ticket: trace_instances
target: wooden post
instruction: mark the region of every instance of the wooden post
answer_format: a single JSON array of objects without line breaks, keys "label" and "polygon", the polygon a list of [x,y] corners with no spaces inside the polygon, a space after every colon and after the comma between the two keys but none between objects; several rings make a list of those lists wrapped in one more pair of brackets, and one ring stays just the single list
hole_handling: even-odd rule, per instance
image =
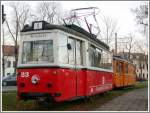
[{"label": "wooden post", "polygon": [[115,55],[117,55],[117,33],[115,33]]}]

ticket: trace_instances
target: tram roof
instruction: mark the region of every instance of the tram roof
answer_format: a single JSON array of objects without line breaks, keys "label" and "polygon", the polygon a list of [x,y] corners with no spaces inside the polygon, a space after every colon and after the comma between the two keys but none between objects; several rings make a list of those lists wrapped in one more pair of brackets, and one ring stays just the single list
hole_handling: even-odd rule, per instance
[{"label": "tram roof", "polygon": [[[48,23],[44,21],[34,21],[33,23],[32,21],[32,26],[26,25],[24,27],[21,31],[22,32],[36,31],[41,30],[51,30],[56,29],[61,30],[68,33],[79,36],[80,37],[82,37],[89,40],[90,41],[94,43],[97,43],[98,45],[99,47],[99,45],[108,50],[109,50],[109,46],[103,42],[98,39],[97,40],[97,36],[88,32],[82,28],[78,26],[73,24],[69,25],[56,25]],[[34,29],[33,25],[34,25],[35,22],[42,22],[43,24],[42,29]]]},{"label": "tram roof", "polygon": [[125,59],[121,58],[117,56],[113,56],[113,60],[116,60],[126,62],[126,63],[134,65],[133,63]]}]

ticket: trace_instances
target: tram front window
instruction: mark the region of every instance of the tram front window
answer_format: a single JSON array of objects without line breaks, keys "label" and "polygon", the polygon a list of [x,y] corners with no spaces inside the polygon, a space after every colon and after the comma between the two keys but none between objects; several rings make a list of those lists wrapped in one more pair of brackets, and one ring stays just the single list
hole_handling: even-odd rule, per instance
[{"label": "tram front window", "polygon": [[22,58],[22,62],[23,64],[30,63],[42,63],[40,62],[49,63],[47,62],[52,63],[54,61],[53,54],[53,41],[51,40],[41,40],[39,41],[27,41],[23,43],[23,47]]}]

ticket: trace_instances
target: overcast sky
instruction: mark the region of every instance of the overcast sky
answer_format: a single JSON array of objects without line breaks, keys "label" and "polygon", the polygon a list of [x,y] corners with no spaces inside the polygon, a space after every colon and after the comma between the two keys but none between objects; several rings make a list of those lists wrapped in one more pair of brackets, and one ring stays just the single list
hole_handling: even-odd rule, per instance
[{"label": "overcast sky", "polygon": [[[78,8],[89,7],[98,7],[100,9],[100,13],[97,16],[98,19],[101,19],[100,16],[103,15],[109,16],[117,20],[118,22],[119,29],[118,30],[118,36],[121,37],[122,37],[130,33],[134,33],[135,36],[137,40],[139,40],[143,39],[143,36],[139,33],[138,32],[138,28],[136,24],[135,17],[135,16],[131,11],[131,9],[133,9],[137,7],[142,3],[147,2],[145,1],[60,1],[60,2],[62,6],[62,10],[64,11],[68,11],[72,9]],[[25,1],[28,2],[32,7],[34,11],[36,6],[39,2],[33,1]],[[7,9],[6,12],[6,14],[9,14],[11,10],[8,6],[4,7]],[[8,3],[6,2],[2,2],[2,4]]]},{"label": "overcast sky", "polygon": [[125,35],[130,32],[134,32],[137,31],[137,25],[136,27],[135,17],[131,11],[131,8],[134,8],[140,5],[141,2],[137,1],[132,2],[126,1],[118,2],[120,1],[105,1],[107,2],[99,1],[93,2],[87,1],[89,2],[61,2],[62,5],[64,10],[69,10],[73,8],[87,7],[88,6],[93,7],[91,6],[98,7],[100,10],[100,12],[98,16],[96,17],[99,18],[101,14],[106,15],[112,17],[117,20],[118,20],[118,24],[120,27],[118,28],[120,28],[118,32],[120,32],[117,34],[124,35]]}]

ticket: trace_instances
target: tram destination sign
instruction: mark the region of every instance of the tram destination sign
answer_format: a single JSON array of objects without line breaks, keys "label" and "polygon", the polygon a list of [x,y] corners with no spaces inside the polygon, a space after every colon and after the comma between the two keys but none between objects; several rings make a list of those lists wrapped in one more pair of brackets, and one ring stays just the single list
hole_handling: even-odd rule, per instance
[{"label": "tram destination sign", "polygon": [[44,28],[43,27],[43,22],[41,21],[39,22],[34,22],[33,24],[33,28],[36,30]]},{"label": "tram destination sign", "polygon": [[40,33],[36,34],[32,34],[28,35],[28,37],[33,38],[46,38],[47,37],[47,33]]}]

